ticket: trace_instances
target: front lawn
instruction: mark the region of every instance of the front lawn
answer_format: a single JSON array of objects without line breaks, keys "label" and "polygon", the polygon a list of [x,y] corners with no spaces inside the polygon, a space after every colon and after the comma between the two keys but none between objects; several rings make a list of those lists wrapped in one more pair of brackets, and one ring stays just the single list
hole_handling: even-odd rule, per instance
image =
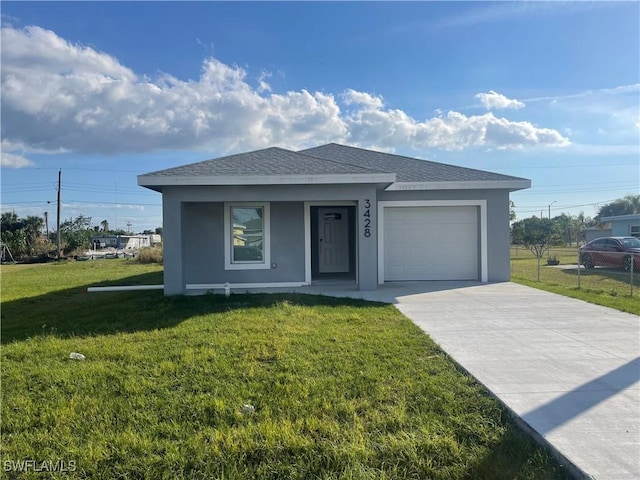
[{"label": "front lawn", "polygon": [[[25,476],[6,470],[7,463],[25,460],[73,462],[74,470],[53,478],[96,478],[353,479],[500,479],[567,478],[567,474],[550,456],[516,428],[498,403],[461,371],[425,334],[391,306],[359,301],[297,295],[243,295],[164,298],[159,291],[86,293],[86,286],[107,283],[158,283],[161,266],[142,266],[126,259],[53,265],[2,267],[2,474],[9,478],[51,478],[32,471]],[[85,354],[85,361],[70,360],[70,351]]]}]

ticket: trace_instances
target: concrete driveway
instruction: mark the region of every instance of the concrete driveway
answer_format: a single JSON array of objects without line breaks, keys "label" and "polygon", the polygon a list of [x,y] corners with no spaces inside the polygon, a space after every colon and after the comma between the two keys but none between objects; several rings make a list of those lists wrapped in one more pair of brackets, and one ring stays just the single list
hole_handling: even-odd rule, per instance
[{"label": "concrete driveway", "polygon": [[512,283],[482,284],[467,282],[413,282],[388,284],[374,292],[360,292],[341,286],[306,287],[298,291],[390,302],[427,333],[466,370],[485,386],[521,419],[521,424],[543,443],[547,443],[564,464],[580,476],[605,480],[640,479],[640,317]]}]

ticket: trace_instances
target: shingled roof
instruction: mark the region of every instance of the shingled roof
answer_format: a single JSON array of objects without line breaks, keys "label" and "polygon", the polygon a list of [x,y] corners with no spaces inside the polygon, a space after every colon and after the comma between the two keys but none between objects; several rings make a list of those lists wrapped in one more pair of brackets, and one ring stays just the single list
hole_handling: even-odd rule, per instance
[{"label": "shingled roof", "polygon": [[334,143],[303,150],[299,152],[313,157],[338,161],[344,164],[356,165],[382,172],[396,173],[396,182],[431,182],[454,181],[486,181],[523,179],[486,171],[456,166],[392,154],[358,148]]},{"label": "shingled roof", "polygon": [[371,169],[365,167],[309,156],[296,152],[276,147],[213,159],[158,171],[138,176],[138,184],[156,190],[161,190],[161,186],[180,185],[255,185],[278,184],[325,184],[348,183],[374,183],[389,184],[394,182],[396,178],[395,174]]},{"label": "shingled roof", "polygon": [[303,154],[277,147],[271,147],[264,149],[218,158],[190,164],[150,173],[144,176],[246,176],[263,175],[267,176],[282,175],[302,175],[383,173],[378,170],[368,168],[354,164],[335,162],[331,158],[311,157]]},{"label": "shingled roof", "polygon": [[385,185],[388,190],[476,188],[503,188],[514,190],[530,187],[530,180],[500,174],[353,147],[332,143],[296,152],[275,147],[213,159],[149,173],[138,177],[138,184],[159,191],[162,186],[179,185],[250,185],[285,184],[377,183]]}]

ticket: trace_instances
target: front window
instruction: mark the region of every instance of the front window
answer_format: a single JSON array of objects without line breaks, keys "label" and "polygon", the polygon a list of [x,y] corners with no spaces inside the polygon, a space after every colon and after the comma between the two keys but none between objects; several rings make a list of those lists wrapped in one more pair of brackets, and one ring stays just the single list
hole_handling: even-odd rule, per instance
[{"label": "front window", "polygon": [[262,263],[264,258],[264,207],[235,207],[231,206],[232,236],[232,242],[233,246],[232,257],[232,263],[250,262],[255,263]]},{"label": "front window", "polygon": [[225,205],[225,269],[252,269],[269,268],[269,205],[264,203],[256,204],[241,203]]}]

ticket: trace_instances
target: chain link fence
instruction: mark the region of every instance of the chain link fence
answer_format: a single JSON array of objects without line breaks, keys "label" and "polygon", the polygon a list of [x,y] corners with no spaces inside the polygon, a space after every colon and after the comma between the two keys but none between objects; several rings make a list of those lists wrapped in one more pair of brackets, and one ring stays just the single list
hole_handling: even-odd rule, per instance
[{"label": "chain link fence", "polygon": [[613,296],[626,296],[637,297],[640,301],[640,254],[614,251],[598,252],[583,252],[579,254],[578,247],[560,247],[552,248],[539,259],[529,250],[521,246],[511,246],[511,275],[514,280],[522,280],[530,282],[538,282],[553,286],[588,290],[600,294],[607,294]]}]

